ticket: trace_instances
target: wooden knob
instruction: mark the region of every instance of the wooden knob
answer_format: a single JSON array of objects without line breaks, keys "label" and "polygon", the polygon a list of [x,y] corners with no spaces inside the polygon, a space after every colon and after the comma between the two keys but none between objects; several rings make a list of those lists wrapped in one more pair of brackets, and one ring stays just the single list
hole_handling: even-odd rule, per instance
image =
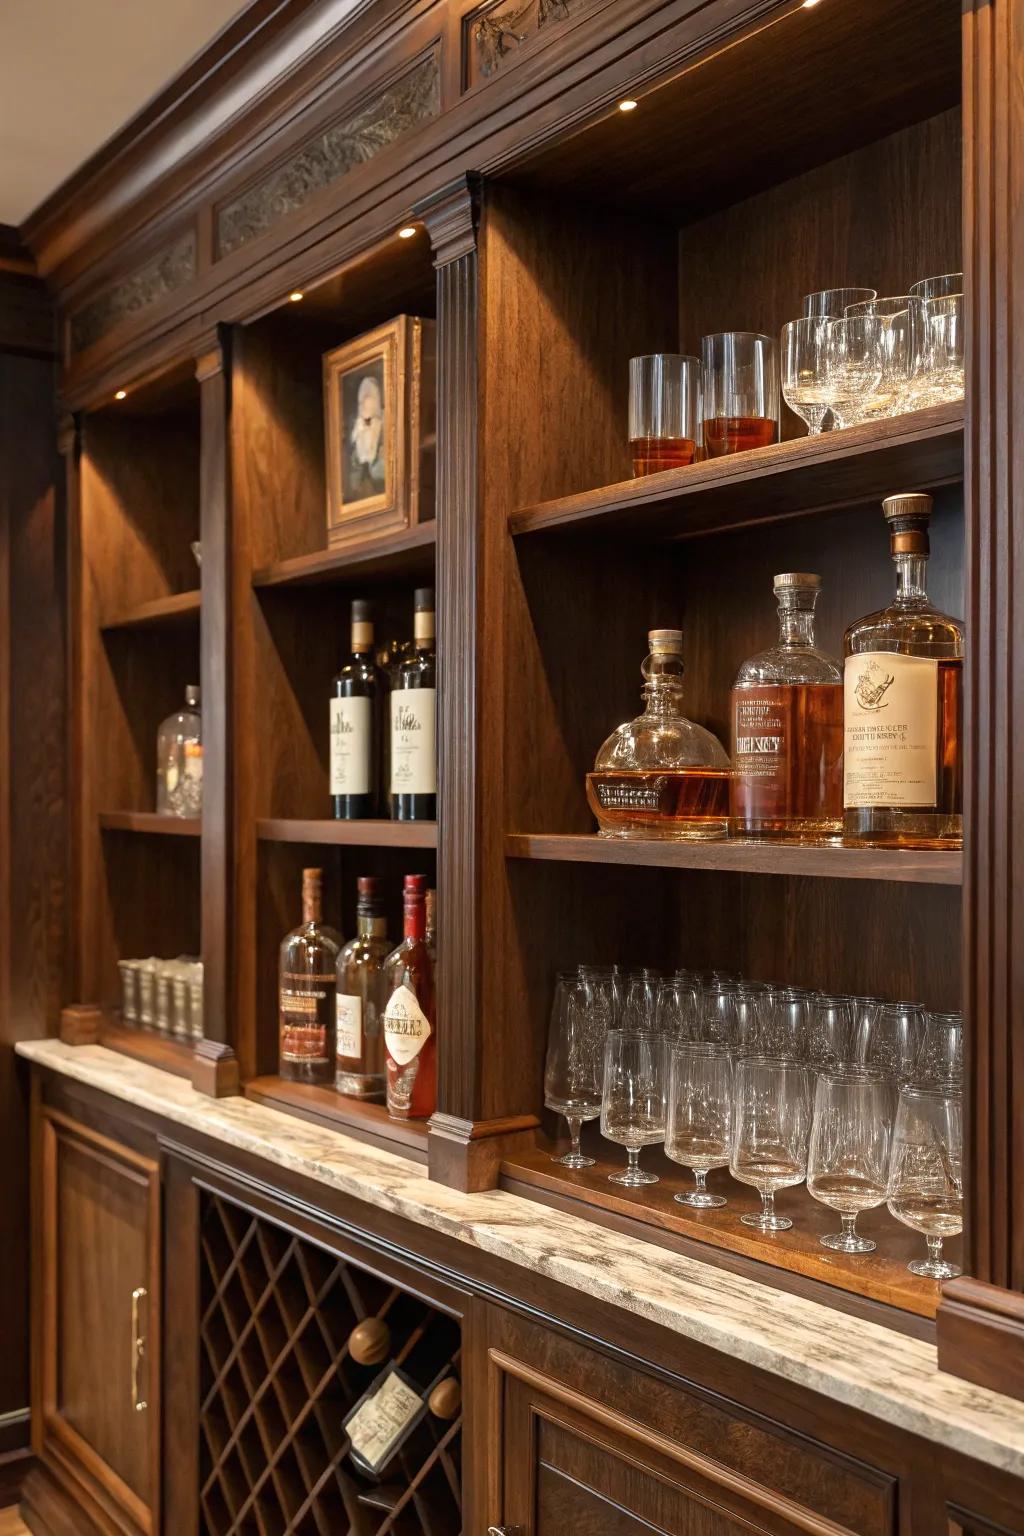
[{"label": "wooden knob", "polygon": [[457,1417],[461,1406],[461,1385],[456,1377],[448,1377],[439,1383],[428,1396],[428,1410],[436,1417],[443,1420],[452,1420]]},{"label": "wooden knob", "polygon": [[386,1322],[376,1316],[364,1320],[354,1327],[349,1337],[349,1353],[352,1359],[363,1365],[370,1365],[380,1363],[389,1353],[391,1341],[390,1330]]}]

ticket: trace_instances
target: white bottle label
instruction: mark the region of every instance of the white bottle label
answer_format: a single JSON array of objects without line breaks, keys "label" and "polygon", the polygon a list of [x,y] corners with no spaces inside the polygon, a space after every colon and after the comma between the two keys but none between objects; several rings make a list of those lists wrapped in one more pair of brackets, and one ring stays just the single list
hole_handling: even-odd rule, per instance
[{"label": "white bottle label", "polygon": [[345,1424],[352,1449],[364,1462],[375,1470],[383,1466],[390,1453],[414,1419],[423,1411],[423,1398],[400,1376],[392,1371],[373,1395],[367,1398]]},{"label": "white bottle label", "polygon": [[435,734],[436,691],[432,689],[396,689],[391,692],[391,765],[390,788],[392,794],[436,794],[436,759]]},{"label": "white bottle label", "polygon": [[330,699],[330,795],[363,795],[370,793],[371,741],[372,726],[371,701],[367,696]]},{"label": "white bottle label", "polygon": [[417,1056],[431,1033],[431,1025],[421,1009],[414,993],[402,984],[392,995],[386,1007],[384,1018],[384,1034],[387,1053],[400,1066],[405,1066]]},{"label": "white bottle label", "polygon": [[850,809],[877,806],[933,808],[937,802],[938,748],[938,660],[883,652],[868,652],[846,657],[844,673],[844,807]]},{"label": "white bottle label", "polygon": [[362,999],[357,996],[343,994],[339,992],[336,997],[337,1019],[336,1048],[337,1056],[352,1059],[360,1059],[362,1055]]}]

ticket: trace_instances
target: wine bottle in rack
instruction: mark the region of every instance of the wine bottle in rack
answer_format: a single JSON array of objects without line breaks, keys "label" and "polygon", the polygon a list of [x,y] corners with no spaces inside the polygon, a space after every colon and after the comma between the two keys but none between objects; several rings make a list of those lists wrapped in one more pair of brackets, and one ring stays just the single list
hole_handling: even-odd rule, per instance
[{"label": "wine bottle in rack", "polygon": [[383,680],[374,656],[374,625],[369,602],[355,600],[351,610],[351,657],[333,679],[330,703],[330,789],[333,816],[337,819],[362,819],[377,815],[381,756],[381,711],[383,696]]},{"label": "wine bottle in rack", "polygon": [[436,820],[436,671],[434,593],[432,588],[416,589],[414,607],[414,653],[399,662],[390,697],[389,763],[390,767],[390,810],[392,819],[403,821]]},{"label": "wine bottle in rack", "polygon": [[388,1113],[395,1118],[414,1119],[429,1118],[436,1106],[436,1054],[434,966],[426,941],[425,875],[406,875],[404,886],[404,939],[385,962],[385,989],[388,998],[384,1018],[387,1084],[386,1091]]},{"label": "wine bottle in rack", "polygon": [[380,1101],[384,1100],[386,1080],[383,1018],[386,1001],[384,962],[394,946],[387,934],[387,922],[384,911],[383,881],[366,875],[357,880],[357,935],[342,948],[337,963],[337,1058],[335,1084],[339,1092],[349,1097]]},{"label": "wine bottle in rack", "polygon": [[[419,1423],[429,1414],[439,1421],[439,1427],[455,1421],[461,1412],[462,1396],[458,1373],[458,1341],[454,1331],[436,1313],[420,1322],[396,1349],[386,1322],[371,1318],[356,1326],[349,1341],[349,1355],[360,1363],[373,1364],[390,1354],[388,1361],[344,1421],[350,1459],[358,1471],[378,1480]],[[365,1354],[359,1346],[364,1334],[377,1347]]]},{"label": "wine bottle in rack", "polygon": [[307,1084],[332,1083],[335,1070],[335,995],[337,962],[342,940],[333,930],[322,925],[322,870],[310,868],[302,870],[302,923],[285,937],[279,951],[279,1015],[280,1077]]}]

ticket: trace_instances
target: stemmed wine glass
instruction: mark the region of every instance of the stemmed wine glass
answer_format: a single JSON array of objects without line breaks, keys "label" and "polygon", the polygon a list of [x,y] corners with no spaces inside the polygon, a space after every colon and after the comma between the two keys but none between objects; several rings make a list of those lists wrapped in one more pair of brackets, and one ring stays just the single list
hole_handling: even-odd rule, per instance
[{"label": "stemmed wine glass", "polygon": [[735,1072],[733,1147],[729,1167],[734,1178],[758,1189],[762,1198],[762,1211],[743,1215],[740,1222],[766,1233],[788,1230],[794,1223],[774,1211],[775,1190],[802,1183],[806,1173],[811,1107],[807,1071],[796,1062],[760,1056],[738,1060]]},{"label": "stemmed wine glass", "polygon": [[805,296],[803,300],[803,316],[808,317],[842,319],[848,306],[859,302],[876,299],[877,289],[849,287],[823,290]]},{"label": "stemmed wine glass", "polygon": [[925,1015],[923,1035],[918,1057],[915,1077],[921,1084],[961,1086],[963,1063],[962,1057],[963,1041],[962,1015],[955,1012],[932,1012]]},{"label": "stemmed wine glass", "polygon": [[820,1245],[848,1254],[870,1253],[877,1247],[874,1241],[857,1234],[855,1228],[858,1212],[881,1205],[886,1199],[891,1126],[889,1089],[880,1075],[865,1069],[845,1069],[822,1072],[818,1077],[807,1167],[807,1188],[813,1198],[839,1212],[842,1231],[821,1236]]},{"label": "stemmed wine glass", "polygon": [[827,368],[829,404],[838,427],[843,428],[855,424],[869,414],[875,406],[884,366],[884,341],[882,320],[876,316],[859,315],[845,319],[832,321],[828,327],[827,350]]},{"label": "stemmed wine glass", "polygon": [[665,1135],[667,1079],[667,1042],[661,1036],[622,1029],[608,1031],[605,1045],[603,1092],[600,1111],[602,1136],[627,1148],[628,1167],[620,1173],[609,1175],[609,1181],[629,1187],[636,1187],[658,1182],[658,1176],[640,1169],[638,1159],[641,1147],[662,1142]]},{"label": "stemmed wine glass", "polygon": [[658,992],[655,1019],[655,1031],[670,1040],[689,1040],[692,1036],[697,1018],[697,1002],[696,993],[690,982],[677,976],[661,982]]},{"label": "stemmed wine glass", "polygon": [[765,1000],[762,1008],[758,1038],[759,1054],[795,1059],[799,1057],[805,1029],[805,1020],[808,995],[800,988],[786,988],[777,990]]},{"label": "stemmed wine glass", "polygon": [[823,995],[808,999],[803,1048],[803,1058],[808,1065],[819,1071],[834,1069],[849,1061],[853,1028],[853,1004],[849,998]]},{"label": "stemmed wine glass", "polygon": [[599,992],[580,981],[559,976],[552,1014],[544,1076],[545,1106],[566,1118],[571,1142],[570,1152],[553,1156],[552,1160],[567,1168],[578,1169],[592,1166],[595,1160],[580,1151],[581,1123],[597,1117],[601,1111],[604,1038],[610,1021],[607,1001]]},{"label": "stemmed wine glass", "polygon": [[921,353],[924,342],[924,307],[922,299],[911,294],[878,298],[846,306],[845,318],[853,318],[859,315],[877,316],[882,322],[883,370],[880,395],[881,413],[890,416],[899,414],[910,407],[912,381],[919,371]]},{"label": "stemmed wine glass", "polygon": [[652,969],[642,969],[628,974],[622,1013],[622,1027],[629,1030],[642,1031],[654,1030],[658,998],[661,981],[660,971]]},{"label": "stemmed wine glass", "polygon": [[700,1002],[700,1015],[699,1038],[710,1043],[732,1046],[737,1045],[737,989],[734,983],[723,981],[716,981],[704,989]]},{"label": "stemmed wine glass", "polygon": [[731,1141],[733,1070],[731,1052],[711,1044],[686,1042],[672,1047],[665,1144],[665,1155],[681,1165],[693,1169],[696,1181],[695,1191],[673,1195],[678,1203],[698,1209],[723,1207],[727,1202],[724,1196],[711,1193],[706,1186],[707,1173],[714,1168],[728,1166]]},{"label": "stemmed wine glass", "polygon": [[827,370],[828,321],[819,317],[807,317],[784,324],[781,334],[781,377],[783,397],[788,405],[806,423],[810,435],[818,435],[830,406]]},{"label": "stemmed wine glass", "polygon": [[926,1236],[929,1258],[910,1262],[908,1268],[911,1273],[940,1280],[960,1275],[961,1268],[942,1258],[943,1239],[960,1233],[963,1222],[962,1151],[962,1106],[960,1094],[948,1088],[909,1086],[901,1090],[893,1135],[887,1196],[888,1210],[897,1220]]},{"label": "stemmed wine glass", "polygon": [[897,1002],[879,1004],[872,1018],[862,1017],[855,1043],[855,1056],[860,1064],[878,1069],[893,1083],[900,1085],[913,1077],[923,1030],[923,1011],[918,1004]]}]

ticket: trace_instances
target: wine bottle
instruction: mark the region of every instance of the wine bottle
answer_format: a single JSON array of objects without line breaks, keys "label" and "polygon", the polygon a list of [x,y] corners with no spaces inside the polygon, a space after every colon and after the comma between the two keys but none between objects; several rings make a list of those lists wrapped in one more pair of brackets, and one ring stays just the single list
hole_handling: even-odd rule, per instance
[{"label": "wine bottle", "polygon": [[384,963],[393,946],[388,937],[381,880],[363,876],[357,880],[357,935],[340,950],[337,966],[336,1088],[346,1096],[369,1100],[384,1100],[386,1079],[384,1042],[382,1030],[386,999]]},{"label": "wine bottle", "polygon": [[390,697],[390,811],[392,819],[403,821],[436,819],[436,674],[434,589],[423,588],[416,591],[414,605],[414,654],[401,660],[397,667]]},{"label": "wine bottle", "polygon": [[337,819],[362,819],[378,815],[378,789],[380,773],[382,678],[374,657],[374,629],[371,606],[367,601],[355,600],[351,610],[351,657],[333,679],[330,703],[330,790],[333,816]]},{"label": "wine bottle", "polygon": [[388,999],[384,1017],[387,1083],[386,1092],[388,1113],[395,1118],[427,1119],[436,1108],[436,1055],[434,967],[426,942],[425,875],[406,875],[404,885],[404,940],[385,961],[385,988]]},{"label": "wine bottle", "polygon": [[[401,1447],[429,1412],[442,1424],[453,1422],[461,1411],[461,1386],[452,1360],[459,1347],[457,1324],[435,1313],[395,1344],[394,1353],[344,1421],[350,1459],[358,1471],[379,1479]],[[364,1360],[381,1357],[374,1348]],[[353,1333],[350,1348],[357,1332],[368,1327],[364,1322]],[[391,1333],[386,1326],[379,1331],[382,1337]],[[377,1331],[370,1337],[377,1342]]]},{"label": "wine bottle", "polygon": [[303,869],[302,898],[302,923],[284,938],[279,953],[279,1014],[280,1076],[285,1079],[305,1083],[331,1083],[335,1068],[335,993],[337,960],[341,944],[339,935],[321,923],[322,870]]}]

